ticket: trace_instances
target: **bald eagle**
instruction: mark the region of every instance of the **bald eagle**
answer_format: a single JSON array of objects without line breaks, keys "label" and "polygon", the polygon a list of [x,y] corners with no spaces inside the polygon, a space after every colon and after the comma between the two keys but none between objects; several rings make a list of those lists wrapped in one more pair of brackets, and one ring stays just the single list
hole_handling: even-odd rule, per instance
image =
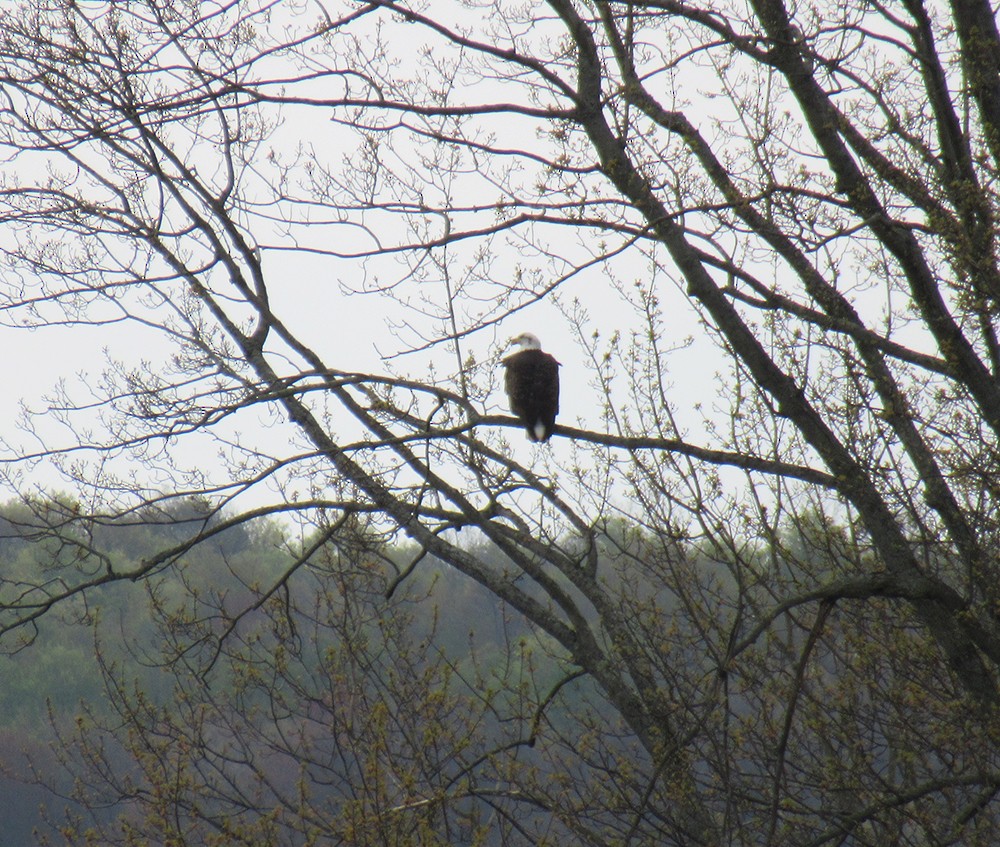
[{"label": "bald eagle", "polygon": [[542,351],[539,339],[531,333],[524,333],[511,340],[510,344],[520,349],[503,359],[502,363],[506,369],[505,387],[509,400],[510,409],[524,424],[529,439],[534,442],[546,442],[552,434],[559,401],[559,362],[551,355]]}]

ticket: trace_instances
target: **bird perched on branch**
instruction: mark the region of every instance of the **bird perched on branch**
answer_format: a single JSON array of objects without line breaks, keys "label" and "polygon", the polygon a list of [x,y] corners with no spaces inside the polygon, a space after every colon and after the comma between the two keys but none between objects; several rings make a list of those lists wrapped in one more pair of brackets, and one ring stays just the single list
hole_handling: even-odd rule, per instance
[{"label": "bird perched on branch", "polygon": [[559,406],[559,362],[551,355],[542,351],[539,339],[531,333],[524,333],[512,339],[510,345],[519,349],[503,359],[502,363],[506,369],[505,386],[511,412],[517,416],[525,426],[529,439],[534,442],[546,442],[553,432],[555,419]]}]

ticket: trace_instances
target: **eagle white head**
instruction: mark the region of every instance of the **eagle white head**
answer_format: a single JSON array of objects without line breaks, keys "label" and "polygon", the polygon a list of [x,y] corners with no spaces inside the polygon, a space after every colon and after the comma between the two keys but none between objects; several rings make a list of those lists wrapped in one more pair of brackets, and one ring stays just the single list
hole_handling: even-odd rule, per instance
[{"label": "eagle white head", "polygon": [[525,332],[511,339],[510,346],[516,347],[520,350],[541,350],[541,342],[534,334]]}]

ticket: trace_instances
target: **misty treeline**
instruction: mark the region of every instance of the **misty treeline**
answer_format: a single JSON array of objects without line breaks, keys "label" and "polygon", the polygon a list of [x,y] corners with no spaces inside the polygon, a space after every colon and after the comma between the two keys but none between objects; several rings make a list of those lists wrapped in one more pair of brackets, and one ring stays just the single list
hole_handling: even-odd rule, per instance
[{"label": "misty treeline", "polygon": [[[131,569],[196,534],[212,538],[180,555],[171,567],[144,581],[141,599],[114,580],[44,623],[33,643],[5,660],[2,737],[9,834],[26,837],[30,827],[41,843],[271,843],[448,844],[567,843],[628,825],[615,836],[627,841],[643,819],[655,785],[642,776],[642,747],[593,684],[548,636],[465,575],[432,558],[413,570],[413,545],[394,545],[361,520],[345,522],[336,531],[299,535],[276,518],[233,524],[206,499],[190,498],[106,523],[77,544],[53,541],[46,531],[80,509],[70,497],[8,503],[0,509],[0,547],[7,580],[32,582],[40,571]],[[923,636],[917,619],[902,623],[892,600],[880,607],[820,604],[824,637],[819,644],[815,626],[776,625],[775,596],[798,591],[805,574],[817,582],[840,581],[857,566],[845,529],[816,514],[798,526],[786,526],[767,547],[746,541],[737,557],[692,541],[656,537],[624,521],[614,521],[597,538],[595,574],[607,596],[621,597],[630,621],[691,711],[677,718],[691,740],[713,728],[747,749],[739,781],[767,786],[776,744],[786,757],[835,750],[844,771],[829,770],[822,783],[786,776],[801,803],[824,807],[840,780],[857,780],[872,749],[881,751],[869,776],[905,766],[893,754],[906,739],[927,758],[904,762],[911,775],[936,766],[940,756],[975,753],[963,735],[970,715],[955,702],[920,722],[910,705],[948,684],[933,656],[914,661]],[[746,668],[785,664],[788,672],[749,686],[733,682],[724,663],[703,648],[727,635],[742,618],[748,634],[735,650]],[[685,765],[709,781],[724,764],[713,745],[691,745]],[[473,539],[467,550],[517,580],[517,571],[501,551]],[[792,697],[801,731],[794,728],[782,704]],[[712,714],[721,690],[731,707],[728,715]],[[903,828],[913,821],[912,809],[890,823]],[[921,805],[930,824],[943,810]],[[838,737],[846,712],[852,733]]]},{"label": "misty treeline", "polygon": [[[82,780],[69,842],[194,844],[873,845],[993,844],[1000,824],[1000,246],[1000,30],[988,0],[541,0],[525,2],[26,0],[0,5],[0,313],[9,425],[0,434],[0,480],[44,556],[0,566],[0,646],[25,667],[92,624],[91,650],[114,708],[67,727],[55,751]],[[507,338],[533,331],[562,364],[561,415],[546,447],[531,446],[505,406],[497,377]],[[269,519],[284,527],[280,554],[258,551]],[[116,795],[133,806],[125,825],[98,819]],[[139,556],[119,552],[126,523],[141,543]]]}]

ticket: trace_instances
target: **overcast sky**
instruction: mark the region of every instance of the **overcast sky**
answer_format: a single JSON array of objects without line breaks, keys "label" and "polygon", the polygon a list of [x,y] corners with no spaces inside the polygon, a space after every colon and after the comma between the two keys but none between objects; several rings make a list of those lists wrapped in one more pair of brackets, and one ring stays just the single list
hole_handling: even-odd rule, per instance
[{"label": "overcast sky", "polygon": [[[342,289],[403,278],[405,269],[395,258],[365,261],[318,254],[312,248],[344,253],[362,252],[373,247],[373,235],[341,226],[300,226],[290,233],[263,220],[248,218],[244,224],[259,245],[273,311],[334,369],[402,373],[415,378],[443,378],[456,370],[453,350],[444,344],[416,354],[400,355],[417,337],[398,328],[404,322],[419,322],[419,298],[440,302],[446,292],[442,281],[404,284],[392,297],[376,294],[345,294]],[[668,270],[655,275],[649,261],[633,249],[622,257],[581,270],[557,290],[558,305],[551,297],[462,340],[463,352],[494,366],[484,373],[495,382],[487,412],[506,411],[497,360],[509,338],[526,330],[535,333],[562,364],[561,422],[600,429],[601,398],[592,385],[565,312],[572,311],[576,300],[587,317],[586,334],[597,332],[604,338],[641,329],[641,321],[610,283],[619,283],[627,293],[635,282],[655,286],[665,314],[663,348],[668,350],[674,400],[681,425],[694,429],[694,441],[704,442],[700,415],[711,410],[723,363],[697,326],[690,305]],[[0,373],[3,419],[7,421],[8,439],[15,449],[38,449],[32,438],[10,429],[22,402],[36,411],[46,408],[45,396],[62,379],[73,397],[86,397],[87,384],[98,385],[107,356],[154,368],[171,356],[171,345],[145,327],[122,323],[108,326],[44,328],[29,332],[8,325],[0,328],[0,348],[14,365]],[[323,151],[332,165],[366,156],[354,137],[332,124],[329,110],[284,108],[266,146],[280,158],[292,159],[300,145]],[[555,280],[561,263],[500,237],[492,242],[491,269],[496,275],[521,269],[536,274],[541,285]],[[473,171],[427,187],[427,204],[447,207],[450,195],[459,207],[481,192],[484,181]],[[542,232],[553,252],[585,261],[592,235],[564,228]],[[516,145],[526,129],[503,117],[484,127],[495,134],[496,143]],[[264,418],[256,432],[252,414],[239,422],[243,438],[284,439],[285,433]],[[515,99],[521,95],[497,82],[495,92],[481,84],[466,95],[472,101]],[[472,242],[449,247],[448,267],[458,276],[470,265]],[[190,155],[200,157],[202,173],[213,168],[213,149],[200,147]],[[386,230],[376,234],[386,244],[405,242],[409,234]],[[438,320],[414,324],[429,337],[446,330]],[[48,431],[57,444],[69,444],[74,435],[54,425]],[[517,450],[527,459],[538,449],[510,432]],[[420,150],[381,151],[384,156],[396,155],[398,163],[423,154]],[[270,59],[269,74],[285,75],[280,56]],[[471,300],[461,318],[463,330],[474,317]],[[551,449],[565,457],[570,447],[557,438]],[[108,4],[90,3],[91,15],[105,15]],[[403,41],[397,38],[400,67],[407,65]],[[697,338],[693,346],[681,346],[689,335]],[[212,455],[199,455],[198,462],[213,462]],[[39,485],[58,484],[36,475]],[[212,450],[203,441],[195,450]],[[418,52],[419,42],[404,45]],[[403,226],[398,217],[388,225]],[[176,443],[171,449],[192,449]]]}]

